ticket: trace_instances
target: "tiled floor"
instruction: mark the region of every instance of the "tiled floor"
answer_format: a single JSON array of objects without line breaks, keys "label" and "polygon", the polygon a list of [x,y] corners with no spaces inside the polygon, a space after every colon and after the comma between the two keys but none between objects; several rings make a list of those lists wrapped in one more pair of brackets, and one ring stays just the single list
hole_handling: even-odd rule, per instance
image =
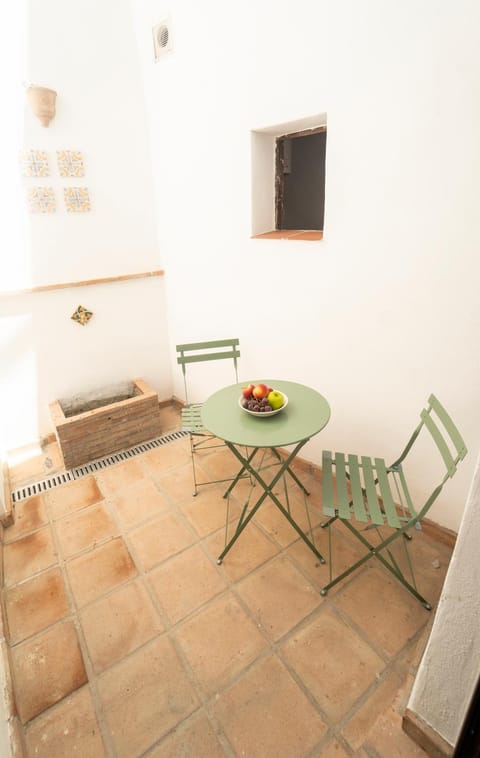
[{"label": "tiled floor", "polygon": [[[265,503],[220,567],[215,563],[224,541],[225,502],[220,485],[208,485],[193,499],[188,441],[185,437],[123,463],[17,504],[17,522],[4,533],[4,598],[16,704],[26,756],[52,758],[75,755],[161,758],[230,756],[299,758],[303,756],[407,756],[426,755],[401,729],[401,718],[433,617],[378,565],[367,565],[324,598],[319,592],[327,573],[273,505]],[[419,574],[419,587],[434,603],[439,595],[451,552],[422,533],[415,533],[412,548]],[[12,486],[44,477],[62,464],[53,444],[29,461],[11,466]],[[236,466],[226,449],[201,454],[200,477],[223,473]],[[340,568],[358,551],[349,536],[337,534],[334,558]],[[300,473],[311,489],[310,508],[313,523],[319,525],[319,480],[304,472]],[[238,514],[247,483],[242,481],[231,504],[231,518]],[[165,409],[165,430],[177,425],[177,416]],[[319,549],[326,551],[327,536],[319,532]],[[303,504],[291,489],[296,510]]]}]

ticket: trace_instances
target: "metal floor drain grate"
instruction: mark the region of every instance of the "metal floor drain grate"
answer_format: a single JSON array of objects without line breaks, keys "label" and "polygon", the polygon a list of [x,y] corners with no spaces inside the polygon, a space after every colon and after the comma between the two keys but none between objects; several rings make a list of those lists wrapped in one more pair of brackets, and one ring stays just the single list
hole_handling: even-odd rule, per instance
[{"label": "metal floor drain grate", "polygon": [[188,431],[179,430],[147,442],[141,443],[129,449],[112,454],[66,471],[60,472],[38,482],[26,485],[14,491],[11,496],[14,504],[20,501],[44,492],[92,473],[95,473],[114,464],[122,462],[188,435]]}]

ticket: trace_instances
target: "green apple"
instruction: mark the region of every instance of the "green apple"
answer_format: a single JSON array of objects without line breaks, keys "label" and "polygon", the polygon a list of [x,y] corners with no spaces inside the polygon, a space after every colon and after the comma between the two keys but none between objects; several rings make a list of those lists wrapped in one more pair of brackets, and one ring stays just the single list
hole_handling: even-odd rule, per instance
[{"label": "green apple", "polygon": [[277,410],[284,406],[284,398],[282,393],[273,389],[268,395],[267,399],[270,406],[273,410]]}]

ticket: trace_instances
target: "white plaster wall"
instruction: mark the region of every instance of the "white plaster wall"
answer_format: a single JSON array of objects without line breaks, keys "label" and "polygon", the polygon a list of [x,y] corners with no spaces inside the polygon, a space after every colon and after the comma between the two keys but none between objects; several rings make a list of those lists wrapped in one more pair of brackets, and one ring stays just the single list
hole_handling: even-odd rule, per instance
[{"label": "white plaster wall", "polygon": [[[332,407],[331,423],[305,450],[309,458],[319,463],[322,446],[394,457],[404,444],[429,393],[433,391],[449,409],[465,437],[470,454],[429,515],[451,529],[458,529],[480,439],[479,369],[480,365],[479,250],[478,198],[480,194],[480,6],[471,0],[383,1],[248,0],[236,6],[216,0],[135,0],[132,5],[144,75],[162,256],[168,273],[167,290],[171,351],[176,342],[234,335],[241,337],[243,379],[277,376],[310,384],[326,395]],[[325,239],[320,243],[251,239],[251,132],[320,113],[327,116]],[[174,51],[154,64],[150,27],[169,12]],[[412,472],[416,496],[426,495],[424,480],[434,459],[428,458]],[[181,374],[174,366],[175,392],[182,395]]]},{"label": "white plaster wall", "polygon": [[[32,265],[32,277],[35,284],[51,283],[53,273],[58,281],[106,276],[159,268],[158,250],[151,192],[151,167],[145,129],[145,115],[140,70],[135,46],[129,5],[126,0],[100,2],[86,0],[80,4],[63,0],[29,1],[27,80],[56,89],[58,93],[56,116],[48,128],[42,128],[29,108],[25,107],[25,146],[43,148],[52,159],[53,168],[49,181],[57,193],[57,211],[53,218],[43,214],[30,215]],[[85,164],[85,176],[81,179],[61,179],[55,164],[55,152],[62,149],[82,150]],[[88,186],[93,210],[89,213],[66,213],[62,199],[63,186]],[[25,184],[34,184],[30,178]]]},{"label": "white plaster wall", "polygon": [[[5,394],[2,429],[10,449],[35,440],[53,429],[47,404],[54,400],[96,390],[108,385],[141,377],[157,391],[161,400],[169,399],[172,394],[170,367],[168,361],[168,341],[164,309],[164,282],[160,277],[145,280],[134,280],[118,283],[45,292],[14,298],[0,304],[0,344],[3,355],[8,355],[8,364],[2,364],[2,390]],[[79,325],[69,318],[80,302],[86,304],[94,315],[86,326]],[[18,400],[19,406],[13,405],[13,399]]]},{"label": "white plaster wall", "polygon": [[409,708],[452,746],[457,742],[475,686],[480,675],[480,661],[478,653],[480,649],[480,597],[478,591],[480,583],[480,565],[478,559],[478,547],[480,540],[480,463],[479,459],[466,503],[465,512],[451,560],[429,640],[420,664],[408,704]]},{"label": "white plaster wall", "polygon": [[[22,47],[26,54],[21,62],[12,56],[12,67],[4,70],[9,86],[9,111],[16,129],[8,134],[9,171],[2,174],[2,195],[9,210],[1,224],[0,291],[21,289],[33,286],[143,272],[162,268],[154,212],[152,182],[141,74],[128,0],[86,0],[80,4],[67,0],[19,0],[10,17],[10,30],[15,39],[15,51]],[[161,399],[171,398],[172,388],[163,278],[151,278],[87,287],[0,298],[0,447],[13,448],[53,431],[47,407],[52,400],[141,376],[158,392]],[[22,79],[57,90],[57,115],[45,129],[27,107],[22,87]],[[52,173],[46,179],[19,178],[16,154],[18,148],[46,150]],[[54,187],[58,207],[54,214],[26,214],[21,193],[35,184]],[[55,152],[63,148],[82,151],[86,176],[80,179],[59,177]],[[93,210],[87,213],[66,213],[62,196],[64,186],[88,186]],[[89,324],[83,328],[69,318],[80,303],[95,313]]]}]

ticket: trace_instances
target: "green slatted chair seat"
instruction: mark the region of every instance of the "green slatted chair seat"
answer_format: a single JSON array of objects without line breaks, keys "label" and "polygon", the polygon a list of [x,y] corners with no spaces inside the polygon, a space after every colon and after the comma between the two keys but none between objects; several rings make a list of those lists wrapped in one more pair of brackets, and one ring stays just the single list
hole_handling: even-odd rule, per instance
[{"label": "green slatted chair seat", "polygon": [[[323,503],[323,511],[326,516],[348,519],[353,515],[357,521],[383,526],[387,525],[398,530],[411,516],[400,515],[394,501],[393,491],[401,487],[408,507],[403,506],[403,512],[416,516],[401,467],[394,469],[388,468],[383,458],[361,457],[339,453],[333,454],[329,451],[322,451],[322,474],[324,478]],[[336,489],[333,485],[334,480],[333,467],[335,468]]]},{"label": "green slatted chair seat", "polygon": [[181,412],[182,424],[182,429],[189,432],[196,433],[204,432],[204,430],[201,415],[202,404],[196,404],[186,407],[184,407]]},{"label": "green slatted chair seat", "polygon": [[[329,529],[330,565],[330,581],[321,591],[325,596],[329,589],[345,578],[371,558],[376,557],[429,611],[432,607],[417,591],[413,567],[407,552],[407,562],[413,583],[409,582],[390,549],[391,543],[398,537],[412,538],[406,530],[417,527],[437,498],[447,480],[455,474],[458,464],[466,455],[467,449],[461,436],[447,412],[434,395],[430,395],[427,408],[421,410],[419,423],[398,459],[392,465],[387,465],[384,459],[327,451],[322,452],[322,512],[329,518],[321,527]],[[414,447],[415,443],[422,432],[427,433],[437,450],[445,468],[445,474],[422,506],[416,509],[411,497],[404,470],[404,464]],[[363,556],[339,575],[333,578],[330,525],[339,519],[367,550]],[[375,530],[379,541],[375,543],[365,538],[366,529]],[[385,538],[380,530],[387,526],[393,531]],[[351,521],[366,525],[360,531]],[[402,539],[406,552],[408,541]]]}]

